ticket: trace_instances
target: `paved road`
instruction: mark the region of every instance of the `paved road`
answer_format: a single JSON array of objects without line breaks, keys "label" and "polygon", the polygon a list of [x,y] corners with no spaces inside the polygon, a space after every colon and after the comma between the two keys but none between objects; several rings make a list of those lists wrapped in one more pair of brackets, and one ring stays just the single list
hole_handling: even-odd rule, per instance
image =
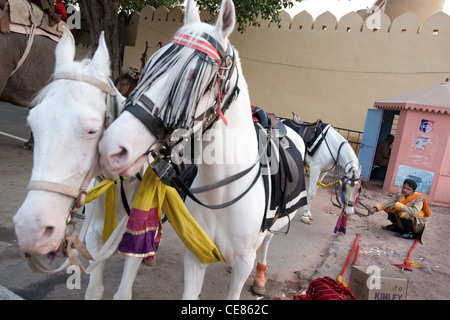
[{"label": "paved road", "polygon": [[[28,108],[24,108],[18,107],[8,103],[0,102],[0,135],[2,139],[1,142],[8,143],[8,139],[11,139],[17,141],[27,141],[29,137],[30,133],[30,129],[26,123],[26,118],[28,114]],[[11,140],[9,143],[14,143]],[[14,135],[12,137],[8,135]]]}]

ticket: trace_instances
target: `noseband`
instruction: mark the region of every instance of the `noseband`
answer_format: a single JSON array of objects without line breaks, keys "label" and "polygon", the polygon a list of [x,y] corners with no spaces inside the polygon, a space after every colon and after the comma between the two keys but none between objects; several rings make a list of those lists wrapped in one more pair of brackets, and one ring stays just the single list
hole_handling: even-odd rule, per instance
[{"label": "noseband", "polygon": [[[72,212],[77,210],[84,205],[86,197],[86,190],[88,185],[94,174],[95,166],[90,169],[90,170],[84,179],[80,187],[77,188],[54,182],[39,180],[31,180],[26,190],[38,190],[52,192],[64,195],[75,199],[72,207],[70,211]],[[115,99],[117,95],[116,89],[111,84],[109,85],[95,78],[83,74],[66,72],[62,72],[54,75],[52,80],[61,80],[59,79],[81,81],[87,83],[97,88],[106,93],[106,105],[110,105],[110,98]],[[105,121],[105,128],[109,123],[109,118],[108,113],[106,110]]]}]

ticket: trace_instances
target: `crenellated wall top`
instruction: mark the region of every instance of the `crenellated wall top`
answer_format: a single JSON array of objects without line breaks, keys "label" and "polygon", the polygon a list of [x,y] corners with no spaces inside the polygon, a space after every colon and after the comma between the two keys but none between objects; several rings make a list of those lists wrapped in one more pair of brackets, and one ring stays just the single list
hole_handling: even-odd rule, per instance
[{"label": "crenellated wall top", "polygon": [[[376,12],[364,19],[362,14],[353,11],[343,16],[338,20],[331,12],[327,11],[318,16],[314,19],[307,11],[303,11],[292,17],[283,9],[280,13],[280,23],[275,23],[259,18],[257,27],[249,26],[249,28],[263,28],[289,30],[304,32],[310,31],[321,32],[369,32],[392,33],[412,33],[421,34],[444,35],[450,34],[450,16],[443,12],[439,12],[427,18],[422,24],[418,16],[411,12],[405,13],[397,17],[392,21],[387,15],[380,11]],[[170,10],[163,6],[156,9],[151,6],[145,6],[140,13],[140,23],[144,24],[158,22],[178,25],[182,23],[184,12],[181,8],[177,7]],[[211,15],[206,12],[202,12],[201,17],[203,21],[211,21]]]}]

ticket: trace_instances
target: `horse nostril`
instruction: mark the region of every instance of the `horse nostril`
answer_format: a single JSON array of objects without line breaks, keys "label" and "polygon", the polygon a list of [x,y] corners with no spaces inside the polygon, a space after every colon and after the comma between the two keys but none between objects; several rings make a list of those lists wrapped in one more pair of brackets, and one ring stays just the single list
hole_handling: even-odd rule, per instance
[{"label": "horse nostril", "polygon": [[51,226],[47,227],[46,227],[42,238],[50,238],[54,232],[55,228]]},{"label": "horse nostril", "polygon": [[111,155],[111,159],[113,163],[119,164],[126,160],[128,157],[128,152],[126,148],[120,147],[119,146],[119,151]]}]

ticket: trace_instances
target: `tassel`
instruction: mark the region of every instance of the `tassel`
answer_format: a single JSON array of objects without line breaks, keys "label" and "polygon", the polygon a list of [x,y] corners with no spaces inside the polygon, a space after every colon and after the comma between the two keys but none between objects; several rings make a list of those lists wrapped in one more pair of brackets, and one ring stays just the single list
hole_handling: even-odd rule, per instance
[{"label": "tassel", "polygon": [[347,219],[347,215],[343,213],[341,213],[341,215],[339,217],[334,230],[334,233],[341,232],[345,234],[346,234]]}]

